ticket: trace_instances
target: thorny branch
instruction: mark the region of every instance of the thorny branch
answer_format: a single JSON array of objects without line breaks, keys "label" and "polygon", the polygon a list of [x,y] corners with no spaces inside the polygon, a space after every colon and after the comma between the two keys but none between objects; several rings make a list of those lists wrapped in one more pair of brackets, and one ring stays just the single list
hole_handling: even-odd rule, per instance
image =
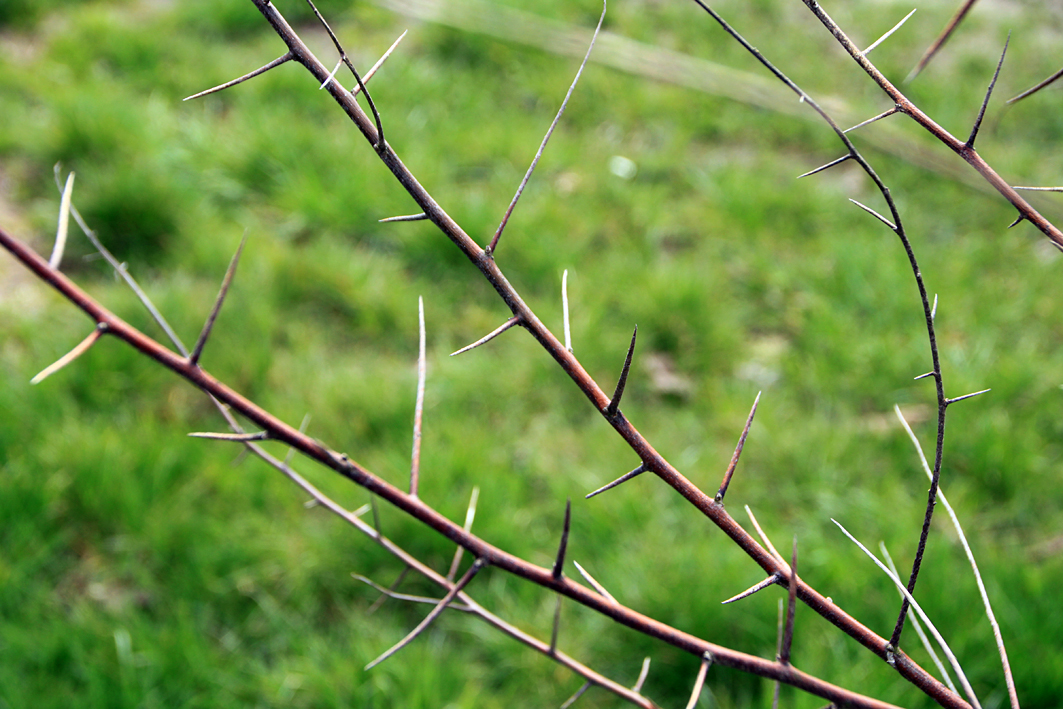
[{"label": "thorny branch", "polygon": [[[614,404],[618,404],[623,383],[610,399],[566,347],[544,326],[507,281],[492,256],[473,241],[428,194],[383,138],[380,114],[372,103],[372,120],[358,107],[353,94],[329,79],[331,74],[268,1],[252,0],[289,49],[286,54],[263,71],[293,59],[304,67],[326,88],[430,220],[457,245],[489,281],[513,313],[513,324],[521,324],[545,348],[643,461],[641,466],[668,483],[719,527],[777,582],[790,587],[791,594],[893,665],[906,678],[944,706],[967,707],[965,702],[900,652],[799,579],[786,563],[765,551],[716,501],[693,485],[655,451]],[[635,612],[548,569],[540,568],[496,548],[445,518],[417,498],[390,485],[349,459],[272,416],[212,377],[190,357],[178,355],[145,336],[103,308],[27,247],[0,230],[1,243],[40,277],[92,317],[100,333],[114,335],[165,366],[261,427],[264,437],[282,441],[395,505],[474,554],[478,564],[499,568],[553,590],[626,625],[719,664],[786,682],[838,703],[862,706],[889,706],[803,674],[785,663],[763,660],[703,641]],[[876,183],[888,205],[894,221],[882,220],[901,238],[915,274],[926,316],[939,402],[938,446],[929,508],[933,508],[933,494],[940,471],[945,407],[956,400],[945,399],[934,333],[933,314],[915,257],[888,189],[836,124],[809,97],[699,0],[695,0],[770,70],[823,117],[850,152],[834,163],[854,159]],[[1063,245],[1063,234],[1036,212],[976,154],[972,140],[963,144],[935,124],[888,83],[813,0],[803,0],[897,104],[891,111],[909,115],[968,161],[1030,221],[1058,245]],[[448,590],[447,595],[475,608],[463,589],[403,554],[391,552]],[[319,494],[314,498],[384,545],[384,536]],[[364,94],[364,84],[351,65],[334,34],[328,29],[344,61],[348,63]],[[279,460],[279,468],[306,489],[310,486]],[[608,681],[587,670],[579,672],[592,683],[607,686]],[[254,435],[231,438],[253,448]],[[627,698],[644,707],[651,704],[640,695]],[[233,419],[227,416],[239,436],[243,433]],[[903,615],[894,636],[899,636]],[[556,654],[551,645],[544,652]],[[909,583],[914,586],[916,568]]]}]

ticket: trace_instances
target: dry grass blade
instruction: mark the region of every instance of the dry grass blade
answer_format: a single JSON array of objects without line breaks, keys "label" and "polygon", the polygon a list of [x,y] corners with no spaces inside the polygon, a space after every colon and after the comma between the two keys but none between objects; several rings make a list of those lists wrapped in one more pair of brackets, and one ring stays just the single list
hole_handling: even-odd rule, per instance
[{"label": "dry grass blade", "polygon": [[965,144],[968,149],[972,148],[984,117],[984,115],[1002,67],[1010,41],[1010,31],[994,74],[988,88],[979,112],[969,137]]},{"label": "dry grass blade", "polygon": [[536,166],[557,124],[564,113],[570,98],[577,84],[591,54],[606,14],[607,3],[603,0],[603,8],[600,18],[592,36],[589,46],[581,64],[568,90],[559,110],[547,131],[541,143],[504,216],[486,251],[489,256],[494,254],[500,237]]},{"label": "dry grass blade", "polygon": [[866,56],[905,24],[910,17],[915,14],[916,9],[914,9],[893,27],[866,49],[861,52],[862,56]]},{"label": "dry grass blade", "polygon": [[291,51],[265,65],[251,72],[233,80],[198,93],[187,97],[182,101],[188,101],[221,91],[260,75],[294,58]]},{"label": "dry grass blade", "polygon": [[450,354],[451,357],[462,354],[485,344],[514,326],[520,324],[520,318],[514,315],[503,324],[487,335],[480,339]]},{"label": "dry grass blade", "polygon": [[46,368],[33,377],[30,381],[31,384],[36,385],[63,368],[75,360],[87,351],[98,340],[100,336],[106,332],[105,326],[98,325],[86,338],[69,352],[51,365]]},{"label": "dry grass blade", "polygon": [[[1023,99],[1037,92],[1051,84],[1063,76],[1063,69],[1061,69],[1029,89],[1010,99],[1006,103],[1010,105]],[[1016,189],[1032,189],[1030,188],[1020,188],[1016,187]]]},{"label": "dry grass blade", "polygon": [[909,82],[917,76],[923,70],[952,34],[977,0],[965,0],[959,9],[951,19],[942,32],[926,51],[916,66],[905,79],[905,83]]},{"label": "dry grass blade", "polygon": [[707,672],[713,661],[711,653],[704,653],[690,698],[685,709],[694,709],[700,697],[707,673]]},{"label": "dry grass blade", "polygon": [[197,365],[199,360],[230,287],[241,255],[247,240],[246,231],[237,249],[231,260],[215,302],[201,333],[188,359],[193,366]]},{"label": "dry grass blade", "polygon": [[[1001,632],[994,613],[977,564],[965,534],[954,510],[942,491],[939,488],[939,498],[951,520],[971,566],[998,649],[1005,677],[1012,709],[1019,709],[1019,704],[1013,676]],[[895,412],[917,452],[924,470],[932,480],[932,472],[918,439],[904,417],[899,407],[895,405]]]},{"label": "dry grass blade", "polygon": [[750,428],[756,412],[760,397],[762,392],[758,392],[730,462],[724,475],[722,483],[715,497],[716,503],[722,503],[731,479],[740,457]]},{"label": "dry grass blade", "polygon": [[411,459],[410,488],[410,495],[416,498],[418,491],[422,436],[422,424],[426,378],[426,336],[423,297],[419,296],[418,300],[419,308],[419,331],[418,380],[416,396]]},{"label": "dry grass blade", "polygon": [[832,518],[831,521],[879,567],[890,578],[905,597],[909,604],[916,612],[934,637],[945,654],[957,675],[972,706],[976,709],[982,709],[957,659],[937,629],[906,587],[877,557],[852,535],[838,522]]},{"label": "dry grass blade", "polygon": [[72,191],[75,177],[75,173],[71,172],[68,176],[62,191],[56,238],[52,254],[49,260],[49,266],[54,269],[59,269],[64,252],[67,239],[71,207]]},{"label": "dry grass blade", "polygon": [[469,569],[420,624],[405,637],[377,658],[365,666],[365,671],[373,668],[408,645],[444,611],[450,603],[472,579],[487,563],[482,559],[477,559]]},{"label": "dry grass blade", "polygon": [[636,324],[633,333],[623,368],[612,397],[605,411],[606,418],[612,418],[616,416],[619,411],[619,407],[626,385],[636,342],[638,329]]},{"label": "dry grass blade", "polygon": [[646,469],[644,463],[640,465],[628,473],[586,495],[584,499],[589,499],[595,496],[613,488],[643,473]]}]

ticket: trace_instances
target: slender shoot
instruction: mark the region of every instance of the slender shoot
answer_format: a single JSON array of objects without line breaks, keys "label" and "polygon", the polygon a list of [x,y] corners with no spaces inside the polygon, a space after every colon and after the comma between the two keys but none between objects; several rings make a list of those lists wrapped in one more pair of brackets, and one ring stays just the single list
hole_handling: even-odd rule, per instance
[{"label": "slender shoot", "polygon": [[493,256],[501,235],[537,164],[552,134],[564,112],[592,51],[606,14],[607,3],[603,1],[603,9],[586,54],[556,116],[548,129],[534,158],[519,186],[503,218],[486,251],[489,256]]}]

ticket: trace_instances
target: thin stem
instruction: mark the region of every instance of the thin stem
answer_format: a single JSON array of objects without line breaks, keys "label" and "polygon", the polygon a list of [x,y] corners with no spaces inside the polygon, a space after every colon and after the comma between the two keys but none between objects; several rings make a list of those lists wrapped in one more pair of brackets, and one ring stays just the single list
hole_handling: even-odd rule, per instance
[{"label": "thin stem", "polygon": [[559,109],[544,137],[509,206],[486,251],[488,256],[493,256],[501,235],[509,220],[511,215],[540,159],[546,146],[566,108],[569,100],[589,59],[606,14],[607,2],[603,0],[603,8],[600,18],[592,36],[588,49]]}]

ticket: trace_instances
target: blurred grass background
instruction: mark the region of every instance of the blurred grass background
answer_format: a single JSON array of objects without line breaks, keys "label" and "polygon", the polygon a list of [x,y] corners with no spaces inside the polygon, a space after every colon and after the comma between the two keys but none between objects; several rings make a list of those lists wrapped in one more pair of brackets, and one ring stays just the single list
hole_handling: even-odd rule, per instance
[{"label": "blurred grass background", "polygon": [[[499,325],[509,313],[461,254],[427,223],[378,225],[377,220],[413,207],[337,108],[295,64],[196,103],[179,99],[264,64],[283,48],[248,1],[7,3],[0,4],[0,212],[5,227],[49,253],[58,205],[51,166],[78,172],[73,199],[101,238],[132,270],[187,343],[194,340],[241,234],[250,234],[240,272],[203,360],[206,369],[293,424],[310,414],[309,432],[399,485],[406,480],[415,383],[417,295],[426,297],[429,363],[421,497],[460,521],[473,485],[482,488],[475,532],[544,566],[555,554],[565,497],[574,499],[571,551],[623,603],[712,641],[772,657],[778,588],[729,607],[718,603],[760,579],[759,569],[667,487],[645,476],[590,502],[582,496],[638,462],[543,352],[518,330],[458,359],[445,355]],[[569,268],[575,352],[606,390],[614,384],[633,323],[642,334],[623,410],[658,449],[705,491],[715,490],[757,390],[762,404],[726,502],[741,523],[748,503],[781,548],[798,535],[802,576],[880,634],[890,634],[898,606],[895,590],[829,523],[834,516],[870,545],[884,539],[902,569],[910,565],[925,504],[926,480],[891,407],[904,406],[929,452],[933,437],[933,386],[911,380],[930,366],[914,280],[897,239],[846,199],[881,205],[871,183],[849,164],[798,182],[794,177],[841,154],[836,139],[821,124],[591,64],[507,230],[497,256],[508,277],[543,319],[560,333],[560,273]],[[4,257],[0,264],[0,707],[205,707],[250,706],[557,707],[582,680],[473,619],[449,614],[405,651],[368,674],[361,666],[403,636],[426,612],[393,601],[367,616],[376,593],[350,579],[353,571],[390,584],[400,564],[305,499],[275,472],[223,445],[185,439],[188,430],[221,430],[222,422],[201,394],[118,343],[104,340],[78,362],[35,388],[27,380],[87,334],[86,319]],[[996,606],[1024,708],[1056,706],[1063,683],[1063,495],[1061,469],[1063,337],[1059,255],[1027,224],[1005,231],[1014,215],[1003,201],[912,163],[958,161],[896,117],[854,135],[905,135],[904,149],[867,152],[898,200],[937,308],[947,394],[994,390],[950,410],[943,485],[966,527]],[[371,85],[392,145],[436,198],[482,244],[490,237],[577,67],[573,59],[402,15],[374,3],[319,2],[359,66],[368,67],[405,28],[411,33]],[[1059,184],[1063,113],[1053,89],[1004,112],[1001,101],[1057,70],[1063,18],[1056,4],[983,1],[908,94],[946,128],[966,136],[1008,30],[1012,44],[979,148],[1015,184]],[[838,96],[865,118],[889,106],[799,2],[725,0],[717,9],[815,97]],[[960,546],[939,514],[917,595],[959,656],[987,709],[1007,704],[997,654]],[[645,692],[665,707],[685,703],[698,661],[566,603],[561,649],[630,686],[646,654],[653,658]],[[760,75],[764,72],[690,3],[635,0],[611,3],[606,31]],[[854,642],[803,608],[798,610],[794,664],[839,685],[912,708],[930,703]],[[522,627],[548,636],[554,601],[547,592],[489,570],[470,589],[481,602]],[[892,79],[902,79],[954,10],[953,1],[928,4],[873,56]],[[158,330],[78,235],[63,268],[108,306],[158,338]],[[883,0],[827,8],[865,46],[893,25],[911,6]],[[700,706],[767,706],[769,682],[714,667]],[[384,532],[438,569],[448,567],[452,546],[385,507]],[[601,11],[594,3],[508,2],[512,7],[585,30]],[[328,65],[335,56],[300,2],[278,4]],[[367,495],[310,467],[303,472],[352,509]],[[817,707],[822,701],[784,689],[783,706]],[[578,706],[621,705],[595,689]],[[929,667],[909,628],[904,648]],[[1063,214],[1058,199],[1039,202],[1051,216]],[[414,578],[403,589],[435,592]]]}]

